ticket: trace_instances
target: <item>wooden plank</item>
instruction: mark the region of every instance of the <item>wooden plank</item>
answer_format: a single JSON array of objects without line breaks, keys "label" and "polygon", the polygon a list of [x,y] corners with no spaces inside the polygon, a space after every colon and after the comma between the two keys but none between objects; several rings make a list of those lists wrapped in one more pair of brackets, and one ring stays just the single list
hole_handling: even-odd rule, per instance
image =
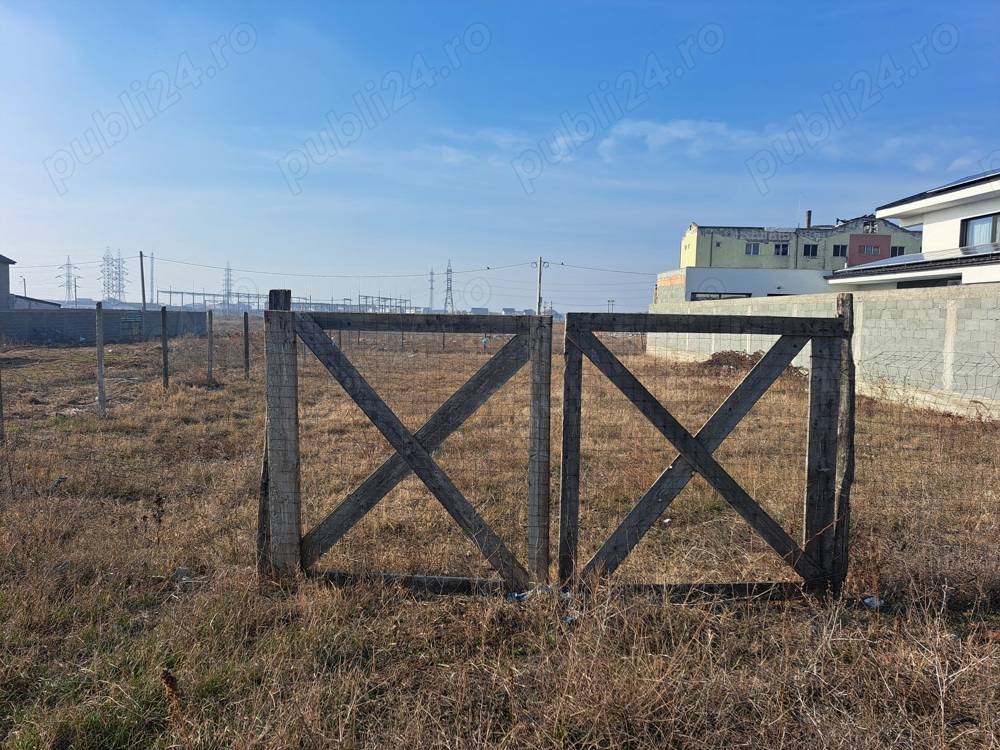
[{"label": "wooden plank", "polygon": [[550,556],[549,551],[550,519],[550,435],[552,318],[547,316],[532,316],[531,321],[531,371],[529,431],[528,567],[535,583],[547,583],[549,579]]},{"label": "wooden plank", "polygon": [[267,440],[265,426],[265,436],[258,495],[257,562],[258,575],[263,578],[270,576],[272,571],[270,552],[271,539],[270,530],[269,485]]},{"label": "wooden plank", "polygon": [[270,548],[269,558],[272,574],[277,577],[294,576],[300,569],[300,550],[301,524],[298,429],[296,341],[295,336],[295,313],[280,311],[266,311],[265,316],[267,423]]},{"label": "wooden plank", "polygon": [[284,289],[273,289],[269,290],[268,301],[268,310],[281,311],[291,311],[292,294],[290,290]]},{"label": "wooden plank", "polygon": [[250,375],[250,347],[249,324],[249,312],[244,312],[243,319],[243,336],[244,358],[244,378],[249,381]]},{"label": "wooden plank", "polygon": [[732,583],[689,583],[667,584],[618,584],[627,593],[651,596],[661,600],[680,604],[710,599],[715,600],[728,600],[783,601],[804,597],[803,584],[790,582],[736,582]]},{"label": "wooden plank", "polygon": [[456,522],[477,545],[484,556],[501,574],[508,587],[514,590],[525,590],[529,577],[525,569],[440,468],[428,452],[415,438],[360,374],[354,366],[332,342],[309,314],[300,314],[297,318],[296,330],[299,336],[357,404],[445,508]]},{"label": "wooden plank", "polygon": [[210,384],[214,382],[214,335],[213,310],[207,311],[207,380]]},{"label": "wooden plank", "polygon": [[[636,504],[585,567],[584,576],[598,570],[602,576],[608,576],[617,568],[691,479],[695,471],[683,457],[678,455]],[[697,433],[696,438],[708,451],[715,451],[809,341],[808,337],[785,336],[777,341]]]},{"label": "wooden plank", "polygon": [[322,330],[330,330],[398,332],[403,329],[410,333],[437,333],[512,334],[529,333],[531,316],[476,315],[427,314],[360,313],[311,312],[313,319]]},{"label": "wooden plank", "polygon": [[161,343],[162,365],[162,381],[164,390],[169,389],[169,372],[168,349],[167,309],[166,306],[161,306]]},{"label": "wooden plank", "polygon": [[563,417],[560,510],[560,529],[558,559],[558,581],[564,584],[569,583],[574,576],[578,551],[579,531],[579,480],[582,392],[582,350],[567,332],[564,342]]},{"label": "wooden plank", "polygon": [[811,580],[823,577],[823,570],[796,543],[749,495],[725,470],[705,447],[696,439],[657,401],[634,375],[590,332],[579,332],[578,339],[581,347],[588,357],[673,445],[691,466],[708,481],[737,512],[782,558],[805,579]]},{"label": "wooden plank", "polygon": [[[529,344],[527,336],[519,335],[512,339],[439,408],[415,434],[416,439],[429,453],[433,451],[528,362]],[[318,524],[302,538],[302,560],[305,567],[310,567],[390,491],[410,473],[410,467],[397,452],[381,464]]]},{"label": "wooden plank", "polygon": [[704,333],[727,334],[825,336],[840,337],[844,336],[843,321],[838,318],[807,318],[768,316],[641,314],[615,313],[569,313],[566,317],[567,335],[573,336],[578,331],[654,333]]},{"label": "wooden plank", "polygon": [[363,573],[347,571],[314,571],[309,576],[324,580],[331,585],[342,586],[379,582],[385,585],[398,585],[405,588],[423,593],[453,595],[495,595],[503,592],[502,582],[492,579],[383,573]]},{"label": "wooden plank", "polygon": [[802,546],[819,565],[823,572],[822,578],[808,582],[816,589],[828,587],[834,576],[833,565],[833,553],[836,504],[836,472],[841,340],[829,338],[814,338],[811,345],[810,402],[807,443],[808,447]]},{"label": "wooden plank", "polygon": [[833,589],[835,594],[840,594],[848,572],[849,562],[849,544],[851,513],[850,497],[855,468],[855,419],[856,405],[855,382],[856,378],[853,350],[854,319],[853,296],[849,293],[837,295],[838,312],[844,321],[846,334],[841,346],[840,411],[839,415],[837,464],[838,468],[836,523],[834,536],[833,567],[834,574]]},{"label": "wooden plank", "polygon": [[98,402],[99,412],[103,417],[106,413],[105,367],[104,364],[104,343],[105,339],[104,335],[103,302],[96,302],[96,343],[97,365]]}]

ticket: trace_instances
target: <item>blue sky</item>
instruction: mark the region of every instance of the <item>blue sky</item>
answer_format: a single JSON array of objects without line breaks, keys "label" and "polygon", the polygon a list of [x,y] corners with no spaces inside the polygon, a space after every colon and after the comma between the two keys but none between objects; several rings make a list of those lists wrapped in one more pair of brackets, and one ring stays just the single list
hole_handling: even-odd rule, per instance
[{"label": "blue sky", "polygon": [[319,301],[377,294],[428,305],[430,269],[436,271],[435,306],[444,304],[444,268],[452,260],[455,307],[535,307],[536,259],[544,257],[543,298],[563,310],[645,310],[658,272],[677,267],[679,241],[689,223],[796,227],[810,208],[816,224],[870,213],[877,206],[1000,164],[1000,14],[994,2],[809,4],[776,2],[386,3],[0,2],[0,253],[13,259],[12,288],[40,298],[63,298],[62,264],[72,258],[79,296],[101,297],[100,262],[107,248],[127,259],[129,299],[139,299],[138,252],[155,255],[155,288],[221,292],[227,263],[238,292],[286,288]]}]

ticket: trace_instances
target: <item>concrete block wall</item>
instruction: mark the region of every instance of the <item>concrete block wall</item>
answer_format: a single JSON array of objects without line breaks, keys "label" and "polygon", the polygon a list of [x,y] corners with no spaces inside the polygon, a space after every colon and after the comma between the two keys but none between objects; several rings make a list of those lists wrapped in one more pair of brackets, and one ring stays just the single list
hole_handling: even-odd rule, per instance
[{"label": "concrete block wall", "polygon": [[[96,343],[96,310],[60,309],[56,310],[0,310],[0,337],[12,342],[54,345],[92,345]],[[103,310],[104,335],[106,343],[141,340],[147,338],[159,338],[161,334],[161,311]],[[207,334],[207,314],[202,312],[167,311],[167,332],[169,337],[184,335],[203,336]]]},{"label": "concrete block wall", "polygon": [[[856,328],[854,351],[862,391],[877,385],[902,388],[931,406],[947,408],[956,403],[974,404],[972,410],[1000,415],[1000,284],[971,285],[905,290],[853,292]],[[650,305],[650,313],[734,315],[767,315],[801,317],[835,317],[837,294],[658,304]],[[752,352],[770,347],[774,337],[667,334],[649,335],[647,349],[653,355],[683,359],[704,359],[716,352],[731,350]],[[794,365],[806,367],[809,359],[805,353],[797,358]]]}]

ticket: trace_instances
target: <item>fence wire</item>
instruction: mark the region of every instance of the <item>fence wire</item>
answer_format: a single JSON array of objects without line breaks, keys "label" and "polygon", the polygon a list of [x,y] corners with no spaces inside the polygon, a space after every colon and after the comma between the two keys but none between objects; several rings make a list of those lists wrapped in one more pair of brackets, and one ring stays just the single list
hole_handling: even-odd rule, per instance
[{"label": "fence wire", "polygon": [[[100,556],[101,545],[127,543],[143,563],[164,569],[183,564],[193,569],[252,564],[264,417],[263,335],[260,320],[252,321],[250,380],[244,378],[242,320],[216,320],[212,381],[207,378],[207,342],[203,337],[170,340],[170,388],[163,390],[159,341],[109,345],[105,351],[108,413],[98,415],[94,348],[5,347],[0,354],[5,442],[0,493],[7,522],[51,512],[51,528],[64,530],[44,544],[61,555]],[[953,357],[952,372],[974,392],[963,408],[926,398],[941,368],[917,352],[876,353],[859,363],[856,478],[853,495],[850,587],[890,599],[915,586],[956,603],[1000,602],[1000,420],[996,413],[997,360]],[[700,477],[695,476],[614,575],[626,581],[794,580],[793,574]],[[677,453],[611,383],[584,361],[580,565],[595,552],[636,501]],[[525,367],[432,454],[450,478],[523,563],[525,557],[529,366]],[[490,575],[482,557],[422,484],[410,476],[319,561],[320,568],[475,576]],[[796,360],[715,453],[720,463],[795,539],[801,534],[808,382]],[[409,429],[415,430],[507,341],[508,337],[446,334],[341,334],[343,350]],[[300,347],[303,527],[316,523],[393,450],[310,354]],[[692,362],[666,356],[643,337],[601,335],[601,339],[692,433],[697,431],[774,339],[760,337]],[[552,395],[552,550],[556,544],[561,438],[561,331],[554,335]]]}]

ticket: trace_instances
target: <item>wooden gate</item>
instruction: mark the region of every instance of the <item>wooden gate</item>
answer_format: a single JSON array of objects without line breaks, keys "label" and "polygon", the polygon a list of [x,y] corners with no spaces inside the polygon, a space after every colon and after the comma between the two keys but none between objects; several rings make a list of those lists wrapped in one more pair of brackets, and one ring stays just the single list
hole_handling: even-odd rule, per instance
[{"label": "wooden gate", "polygon": [[[539,316],[372,314],[289,312],[290,295],[272,293],[271,309],[265,315],[267,374],[267,426],[258,529],[258,568],[263,576],[288,576],[309,568],[411,472],[417,476],[500,575],[505,589],[523,591],[533,582],[546,582],[549,577],[549,430],[551,350],[551,318]],[[531,368],[529,427],[527,566],[521,563],[432,457],[435,449],[530,360]],[[378,467],[313,528],[302,534],[299,482],[297,339],[303,342],[387,440],[395,453]],[[514,336],[415,432],[411,433],[330,337],[326,330],[467,333]],[[408,576],[439,590],[467,589],[473,580],[438,576]]]},{"label": "wooden gate", "polygon": [[[850,294],[838,298],[839,318],[796,318],[680,315],[568,314],[566,324],[559,560],[559,580],[570,581],[578,574],[610,576],[697,472],[804,580],[809,590],[839,589],[846,575],[850,487],[853,477],[853,363],[850,348],[852,318]],[[584,355],[621,391],[675,448],[678,454],[579,572],[578,569],[582,362]],[[811,343],[808,441],[803,538],[798,544],[718,462],[712,454],[806,345]],[[745,334],[779,336],[771,348],[697,433],[691,435],[597,337],[595,332]],[[731,584],[745,591],[748,584]]]}]

